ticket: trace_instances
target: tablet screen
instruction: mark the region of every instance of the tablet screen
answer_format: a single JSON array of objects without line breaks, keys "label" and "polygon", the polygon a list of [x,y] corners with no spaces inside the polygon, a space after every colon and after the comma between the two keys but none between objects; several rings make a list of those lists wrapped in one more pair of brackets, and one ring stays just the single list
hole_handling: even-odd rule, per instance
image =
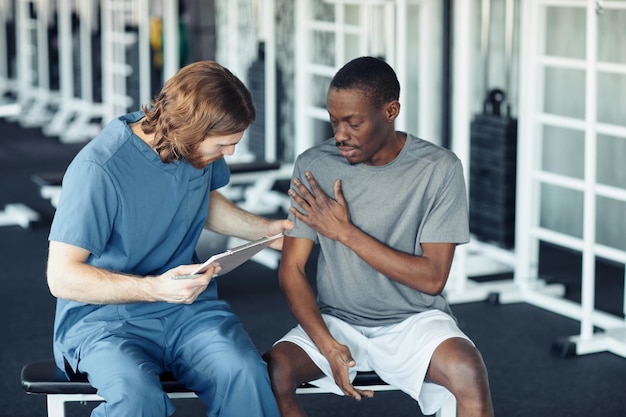
[{"label": "tablet screen", "polygon": [[216,275],[220,276],[229,272],[241,265],[263,249],[271,245],[276,240],[283,237],[283,233],[279,233],[279,234],[259,239],[225,251],[219,254],[213,255],[191,274],[203,273],[209,265],[216,262],[221,266],[221,271]]}]

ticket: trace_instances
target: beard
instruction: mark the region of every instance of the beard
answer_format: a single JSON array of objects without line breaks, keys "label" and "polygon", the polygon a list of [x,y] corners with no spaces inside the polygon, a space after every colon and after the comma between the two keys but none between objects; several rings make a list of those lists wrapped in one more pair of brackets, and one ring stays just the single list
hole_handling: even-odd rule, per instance
[{"label": "beard", "polygon": [[223,158],[222,154],[210,157],[203,156],[196,151],[190,155],[186,158],[187,162],[195,168],[198,169],[204,169],[214,162]]}]

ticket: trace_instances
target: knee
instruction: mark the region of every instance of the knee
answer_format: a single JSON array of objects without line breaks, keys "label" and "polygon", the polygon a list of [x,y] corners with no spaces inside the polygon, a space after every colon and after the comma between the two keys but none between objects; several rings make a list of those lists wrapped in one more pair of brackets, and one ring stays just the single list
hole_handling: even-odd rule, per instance
[{"label": "knee", "polygon": [[462,359],[457,362],[450,373],[450,384],[449,388],[457,400],[459,414],[468,415],[493,416],[493,407],[490,390],[487,370],[480,353],[476,348],[464,354]]},{"label": "knee", "polygon": [[486,367],[481,354],[476,348],[472,347],[467,349],[455,362],[454,366],[451,367],[451,375],[452,387],[456,386],[458,390],[471,389],[472,387],[481,388],[488,386],[488,375]]},{"label": "knee", "polygon": [[267,379],[267,366],[261,357],[258,351],[254,350],[233,353],[226,358],[224,357],[218,362],[218,366],[212,368],[217,377],[222,379],[222,382],[227,382],[224,380],[232,380],[233,378],[250,381]]},{"label": "knee", "polygon": [[485,390],[488,386],[488,374],[484,363],[482,357],[477,350],[473,354],[469,355],[463,360],[456,363],[451,372],[451,384],[454,390],[458,392],[477,390]]},{"label": "knee", "polygon": [[98,387],[98,391],[106,391],[110,397],[128,398],[129,393],[132,392],[133,396],[138,395],[142,397],[147,396],[153,396],[155,392],[162,392],[160,385],[155,384],[154,377],[152,376],[148,376],[139,371],[129,372],[123,375],[109,376],[106,383]]},{"label": "knee", "polygon": [[448,345],[445,349],[445,355],[437,355],[437,363],[431,363],[431,369],[434,368],[431,376],[435,376],[436,382],[445,385],[460,401],[459,397],[474,398],[489,398],[489,386],[487,370],[481,354],[476,347],[464,339],[459,340],[451,340],[444,342]]},{"label": "knee", "polygon": [[264,354],[263,358],[266,362],[268,366],[268,372],[274,393],[278,395],[282,393],[287,394],[293,394],[297,386],[295,375],[289,355],[285,352],[277,345]]}]

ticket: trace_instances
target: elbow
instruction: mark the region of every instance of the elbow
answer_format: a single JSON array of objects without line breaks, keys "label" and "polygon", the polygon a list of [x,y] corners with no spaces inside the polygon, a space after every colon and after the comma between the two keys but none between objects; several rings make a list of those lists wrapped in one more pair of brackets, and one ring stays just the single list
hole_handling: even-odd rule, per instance
[{"label": "elbow", "polygon": [[434,296],[432,297],[438,296],[442,294],[445,287],[446,286],[431,286],[433,287],[422,291],[424,293],[430,296]]},{"label": "elbow", "polygon": [[49,268],[47,272],[47,282],[48,288],[51,294],[56,298],[67,298],[67,294],[64,290],[63,279],[62,275],[53,271]]},{"label": "elbow", "polygon": [[61,296],[62,292],[59,284],[57,279],[55,279],[52,275],[48,273],[47,278],[48,289],[53,296],[57,298],[62,298]]},{"label": "elbow", "polygon": [[442,294],[445,288],[447,281],[447,277],[441,278],[437,277],[430,280],[420,291],[430,296],[437,296]]}]

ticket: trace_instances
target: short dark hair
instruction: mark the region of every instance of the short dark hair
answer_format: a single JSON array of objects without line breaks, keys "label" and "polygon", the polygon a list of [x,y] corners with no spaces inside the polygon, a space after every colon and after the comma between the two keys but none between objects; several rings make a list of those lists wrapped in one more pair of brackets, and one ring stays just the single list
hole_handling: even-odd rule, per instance
[{"label": "short dark hair", "polygon": [[331,82],[330,88],[339,89],[358,89],[364,91],[370,99],[372,105],[377,106],[381,106],[392,101],[399,99],[400,87],[396,74],[392,67],[384,61],[374,57],[364,56],[352,60],[346,64],[336,73]]}]

